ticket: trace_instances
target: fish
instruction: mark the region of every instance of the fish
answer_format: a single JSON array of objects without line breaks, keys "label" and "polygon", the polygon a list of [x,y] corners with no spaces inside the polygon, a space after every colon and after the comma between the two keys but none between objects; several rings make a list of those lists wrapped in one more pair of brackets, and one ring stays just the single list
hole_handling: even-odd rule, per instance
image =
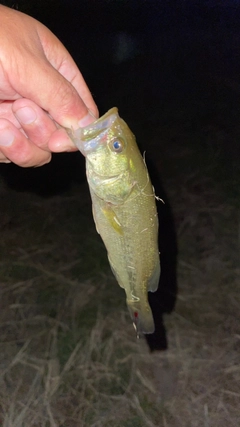
[{"label": "fish", "polygon": [[138,337],[143,334],[153,333],[155,328],[152,312],[148,300],[148,291],[155,292],[158,287],[160,272],[160,259],[158,247],[158,219],[154,189],[151,182],[144,157],[140,153],[135,137],[125,122],[118,114],[118,109],[114,107],[93,123],[83,128],[71,132],[70,137],[86,159],[86,174],[92,201],[93,216],[97,231],[100,235],[106,248],[111,269],[118,283],[125,291],[127,304],[132,321]]}]

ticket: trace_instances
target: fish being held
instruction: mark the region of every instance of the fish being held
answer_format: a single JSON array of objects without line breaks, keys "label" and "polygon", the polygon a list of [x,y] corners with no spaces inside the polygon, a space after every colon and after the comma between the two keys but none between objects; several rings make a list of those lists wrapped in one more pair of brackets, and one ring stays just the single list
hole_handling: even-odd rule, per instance
[{"label": "fish being held", "polygon": [[158,245],[158,222],[154,192],[145,163],[138,149],[134,136],[124,121],[119,117],[117,108],[113,108],[99,119],[86,127],[71,132],[71,137],[78,148],[86,158],[86,172],[92,200],[94,218],[97,230],[101,236],[106,247],[111,268],[120,286],[125,289],[128,308],[138,336],[142,333],[154,333],[154,323],[152,313],[148,301],[148,291],[153,292],[157,290],[160,273],[160,267]]}]

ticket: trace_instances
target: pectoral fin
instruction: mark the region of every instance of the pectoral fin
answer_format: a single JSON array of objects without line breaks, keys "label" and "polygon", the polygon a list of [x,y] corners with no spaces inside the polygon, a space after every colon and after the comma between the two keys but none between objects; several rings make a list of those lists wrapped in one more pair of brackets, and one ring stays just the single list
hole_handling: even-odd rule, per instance
[{"label": "pectoral fin", "polygon": [[101,208],[101,210],[105,217],[109,222],[109,223],[114,230],[121,235],[123,234],[123,230],[122,225],[118,219],[116,214],[115,213],[111,208],[112,207],[108,207],[104,208]]},{"label": "pectoral fin", "polygon": [[[108,221],[110,225],[115,231],[121,235],[123,234],[123,230],[122,225],[118,219],[116,214],[115,213],[111,208],[112,207],[107,207],[105,208],[101,207],[101,211],[102,213]],[[99,235],[100,234],[99,231],[97,223],[98,223],[97,218],[97,216],[95,212],[94,205],[92,205],[92,212],[96,228],[96,229]]]}]

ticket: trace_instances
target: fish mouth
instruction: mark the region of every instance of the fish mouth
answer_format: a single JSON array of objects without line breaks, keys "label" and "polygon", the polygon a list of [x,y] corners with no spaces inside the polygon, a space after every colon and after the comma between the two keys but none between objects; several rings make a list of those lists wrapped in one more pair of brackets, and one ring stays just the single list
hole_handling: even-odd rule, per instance
[{"label": "fish mouth", "polygon": [[76,130],[67,130],[70,137],[80,151],[85,156],[95,151],[98,146],[101,145],[101,142],[108,130],[117,120],[119,118],[118,114],[118,110],[115,106],[93,123],[90,124],[83,128],[80,128]]}]

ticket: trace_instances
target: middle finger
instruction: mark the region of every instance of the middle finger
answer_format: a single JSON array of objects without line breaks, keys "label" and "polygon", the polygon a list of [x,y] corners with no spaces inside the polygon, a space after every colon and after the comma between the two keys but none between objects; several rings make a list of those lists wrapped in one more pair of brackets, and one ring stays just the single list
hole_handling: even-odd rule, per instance
[{"label": "middle finger", "polygon": [[49,151],[48,142],[50,138],[53,133],[57,129],[56,125],[49,115],[36,104],[32,101],[26,98],[22,98],[17,100],[13,104],[12,109],[15,116],[20,124],[26,135],[30,140],[40,148],[44,150]]}]

